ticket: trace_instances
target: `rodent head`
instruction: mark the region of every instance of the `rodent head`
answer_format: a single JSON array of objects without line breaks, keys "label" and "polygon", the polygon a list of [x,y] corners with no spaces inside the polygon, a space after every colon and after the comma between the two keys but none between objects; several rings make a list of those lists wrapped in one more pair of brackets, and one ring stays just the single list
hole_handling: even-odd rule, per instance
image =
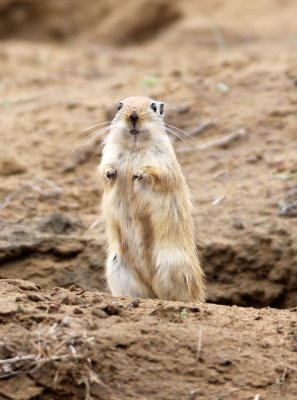
[{"label": "rodent head", "polygon": [[117,136],[118,139],[128,140],[142,142],[146,142],[150,140],[156,141],[165,135],[167,137],[164,124],[165,103],[157,101],[147,97],[128,97],[121,101],[118,106],[118,111],[112,122],[113,131]]}]

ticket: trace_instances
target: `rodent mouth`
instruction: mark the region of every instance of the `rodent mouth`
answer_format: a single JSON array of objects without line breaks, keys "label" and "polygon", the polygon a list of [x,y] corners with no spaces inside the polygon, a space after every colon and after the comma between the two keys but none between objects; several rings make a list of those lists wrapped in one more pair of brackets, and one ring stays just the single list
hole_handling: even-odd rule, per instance
[{"label": "rodent mouth", "polygon": [[131,129],[130,132],[132,135],[136,136],[139,132],[139,130],[135,129]]}]

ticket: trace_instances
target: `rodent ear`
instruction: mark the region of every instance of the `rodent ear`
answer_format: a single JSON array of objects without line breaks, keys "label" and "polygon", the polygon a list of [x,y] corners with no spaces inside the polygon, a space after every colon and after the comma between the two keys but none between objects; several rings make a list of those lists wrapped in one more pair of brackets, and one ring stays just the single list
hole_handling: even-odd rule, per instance
[{"label": "rodent ear", "polygon": [[165,108],[165,106],[166,108],[165,103],[161,102],[159,104],[159,112],[161,116],[164,116]]}]

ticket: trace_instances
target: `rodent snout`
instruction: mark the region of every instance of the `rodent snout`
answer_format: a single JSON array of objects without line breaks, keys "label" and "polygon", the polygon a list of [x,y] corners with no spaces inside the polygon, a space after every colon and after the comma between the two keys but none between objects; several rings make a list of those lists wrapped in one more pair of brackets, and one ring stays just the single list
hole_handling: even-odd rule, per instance
[{"label": "rodent snout", "polygon": [[136,123],[139,118],[139,117],[138,113],[134,110],[133,110],[129,117],[134,126],[135,126]]}]

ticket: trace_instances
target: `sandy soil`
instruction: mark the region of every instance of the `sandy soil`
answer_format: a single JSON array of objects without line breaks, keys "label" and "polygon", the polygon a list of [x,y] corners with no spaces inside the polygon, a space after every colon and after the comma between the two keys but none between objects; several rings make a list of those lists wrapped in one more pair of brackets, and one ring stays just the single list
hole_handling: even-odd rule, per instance
[{"label": "sandy soil", "polygon": [[[297,8],[293,2],[272,0],[245,4],[229,0],[202,2],[192,1],[130,0],[122,5],[113,0],[98,3],[75,0],[75,7],[68,2],[44,1],[42,8],[38,2],[14,2],[0,1],[0,111],[0,279],[1,306],[0,313],[0,359],[31,354],[36,358],[11,364],[0,364],[0,374],[10,376],[0,382],[0,399],[150,398],[157,399],[253,399],[260,393],[260,399],[295,399],[297,395],[296,375],[297,233],[297,142],[296,119],[297,97]],[[192,192],[195,220],[207,282],[207,302],[216,304],[196,305],[142,300],[139,306],[130,299],[114,299],[98,291],[106,290],[103,277],[105,231],[99,215],[100,191],[95,174],[100,158],[100,140],[86,142],[88,132],[73,133],[112,118],[120,98],[136,94],[154,97],[167,103],[166,120],[181,129],[200,131],[185,141],[173,138],[175,148]],[[215,145],[187,153],[186,149],[221,139],[233,132],[241,132],[241,138],[224,145]],[[196,348],[200,336],[202,349]],[[24,366],[25,372],[13,373]],[[251,308],[226,307],[233,305]]]},{"label": "sandy soil", "polygon": [[6,299],[1,303],[0,322],[1,338],[0,349],[1,359],[14,359],[14,363],[2,365],[5,380],[0,381],[0,396],[4,399],[148,399],[253,399],[257,394],[266,399],[295,399],[297,395],[296,377],[297,373],[296,353],[297,349],[296,337],[297,333],[296,308],[290,310],[256,309],[204,304],[185,303],[121,298],[114,299],[110,295],[93,291],[85,292],[79,288],[42,290],[34,284],[19,280],[1,280],[0,285],[1,293]]}]

